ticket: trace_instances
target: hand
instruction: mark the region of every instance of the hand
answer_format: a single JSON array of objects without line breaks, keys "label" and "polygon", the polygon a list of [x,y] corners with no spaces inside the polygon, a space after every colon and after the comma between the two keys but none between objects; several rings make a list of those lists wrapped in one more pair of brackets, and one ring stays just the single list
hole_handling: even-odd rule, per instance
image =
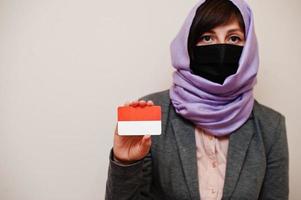
[{"label": "hand", "polygon": [[[151,145],[151,137],[150,135],[138,136],[122,136],[118,135],[117,130],[117,125],[116,127],[114,137],[113,151],[115,159],[116,159],[120,162],[125,164],[129,164],[141,159],[145,157],[148,153],[150,149]],[[135,107],[139,106],[141,107],[148,106],[152,106],[155,104],[151,101],[146,101],[143,100],[139,101],[133,101],[129,103],[125,103],[124,106],[131,106]]]}]

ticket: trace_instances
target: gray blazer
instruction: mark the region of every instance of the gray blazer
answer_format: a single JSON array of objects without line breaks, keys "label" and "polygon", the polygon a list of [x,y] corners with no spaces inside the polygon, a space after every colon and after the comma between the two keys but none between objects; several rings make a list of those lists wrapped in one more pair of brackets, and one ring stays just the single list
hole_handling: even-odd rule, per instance
[{"label": "gray blazer", "polygon": [[[193,124],[176,113],[170,101],[168,90],[146,96],[140,99],[155,101],[153,102],[162,107],[162,135],[152,137],[152,144],[150,153],[142,160],[130,165],[123,166],[112,160],[112,150],[110,156],[110,160],[106,190],[106,200],[200,200],[198,182],[196,152],[196,144]],[[275,200],[284,200],[288,199],[289,188],[288,187],[288,148],[285,124],[285,119],[281,114],[269,108],[262,105],[255,101],[252,113],[247,122],[237,130],[231,134],[229,142],[225,180],[222,200],[230,199],[235,200],[254,200],[258,199]]]}]

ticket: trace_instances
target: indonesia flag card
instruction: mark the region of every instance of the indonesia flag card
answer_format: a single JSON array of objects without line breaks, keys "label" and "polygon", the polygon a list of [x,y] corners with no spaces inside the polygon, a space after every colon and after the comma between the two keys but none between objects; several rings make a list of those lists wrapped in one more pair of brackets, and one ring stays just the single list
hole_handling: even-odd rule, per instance
[{"label": "indonesia flag card", "polygon": [[121,107],[118,107],[118,134],[121,135],[160,135],[161,133],[161,107],[159,106],[148,106],[140,107],[125,106]]}]

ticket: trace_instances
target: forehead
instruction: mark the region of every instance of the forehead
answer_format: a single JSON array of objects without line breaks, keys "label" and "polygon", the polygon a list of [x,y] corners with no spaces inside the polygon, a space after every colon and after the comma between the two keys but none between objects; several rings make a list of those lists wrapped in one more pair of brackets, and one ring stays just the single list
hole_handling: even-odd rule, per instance
[{"label": "forehead", "polygon": [[211,31],[217,32],[222,31],[228,32],[229,31],[238,31],[243,33],[244,31],[241,27],[238,20],[236,19],[234,19],[225,24],[219,25],[215,27],[210,30]]}]

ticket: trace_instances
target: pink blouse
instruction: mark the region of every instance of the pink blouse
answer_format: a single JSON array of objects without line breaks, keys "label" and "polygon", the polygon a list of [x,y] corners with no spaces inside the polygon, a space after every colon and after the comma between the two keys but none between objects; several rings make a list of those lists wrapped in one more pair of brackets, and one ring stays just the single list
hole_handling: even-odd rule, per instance
[{"label": "pink blouse", "polygon": [[202,200],[220,200],[222,199],[224,183],[225,176],[227,155],[229,139],[229,136],[219,138],[207,134],[202,130],[198,128],[195,128],[197,160],[198,171],[199,189],[200,195]]}]

